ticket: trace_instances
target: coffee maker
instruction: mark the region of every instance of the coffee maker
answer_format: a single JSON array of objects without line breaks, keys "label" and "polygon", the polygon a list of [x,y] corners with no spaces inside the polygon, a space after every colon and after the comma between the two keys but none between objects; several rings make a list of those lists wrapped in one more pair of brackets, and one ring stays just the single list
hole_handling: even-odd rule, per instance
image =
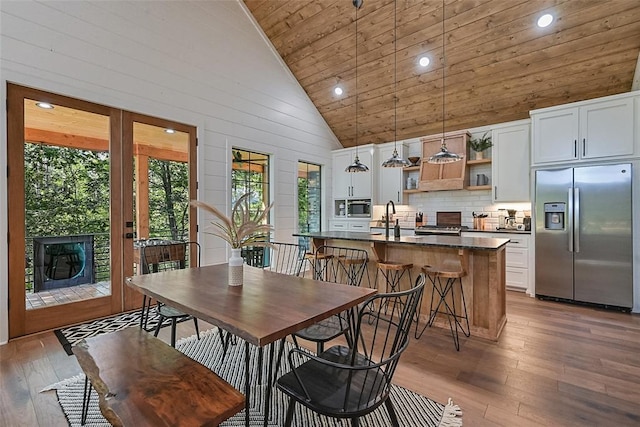
[{"label": "coffee maker", "polygon": [[507,209],[508,215],[505,219],[505,228],[508,229],[517,229],[516,218],[516,210],[514,209]]}]

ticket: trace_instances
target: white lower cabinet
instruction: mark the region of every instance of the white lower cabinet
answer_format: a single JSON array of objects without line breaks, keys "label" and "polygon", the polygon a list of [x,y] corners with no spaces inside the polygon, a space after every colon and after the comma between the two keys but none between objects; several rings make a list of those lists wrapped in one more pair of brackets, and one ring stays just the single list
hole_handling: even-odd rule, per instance
[{"label": "white lower cabinet", "polygon": [[369,219],[365,220],[329,220],[329,231],[341,231],[364,232],[369,232]]},{"label": "white lower cabinet", "polygon": [[349,221],[348,224],[348,231],[363,232],[368,232],[369,230],[369,220],[365,220],[367,221]]},{"label": "white lower cabinet", "polygon": [[510,239],[510,241],[507,245],[506,250],[506,264],[505,268],[506,276],[506,285],[507,289],[525,292],[532,294],[532,290],[530,289],[533,264],[531,260],[533,255],[530,246],[531,237],[529,234],[507,233],[463,232],[461,235],[471,237],[480,237]]},{"label": "white lower cabinet", "polygon": [[340,221],[335,221],[331,220],[330,222],[329,220],[329,227],[330,231],[348,231],[348,221],[344,220]]}]

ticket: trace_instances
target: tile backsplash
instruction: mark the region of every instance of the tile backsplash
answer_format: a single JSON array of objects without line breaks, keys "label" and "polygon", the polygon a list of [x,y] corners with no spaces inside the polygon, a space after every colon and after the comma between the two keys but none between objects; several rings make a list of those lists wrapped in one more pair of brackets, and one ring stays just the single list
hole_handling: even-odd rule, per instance
[{"label": "tile backsplash", "polygon": [[473,211],[477,214],[487,214],[488,216],[485,221],[485,227],[489,229],[495,229],[498,225],[498,209],[517,209],[516,222],[521,223],[525,210],[531,211],[531,203],[505,203],[493,204],[491,200],[491,191],[478,191],[456,190],[454,191],[443,191],[410,194],[409,205],[416,211],[422,211],[426,217],[426,224],[431,225],[436,225],[436,212],[449,211],[460,211],[462,215],[462,225],[473,229]]}]

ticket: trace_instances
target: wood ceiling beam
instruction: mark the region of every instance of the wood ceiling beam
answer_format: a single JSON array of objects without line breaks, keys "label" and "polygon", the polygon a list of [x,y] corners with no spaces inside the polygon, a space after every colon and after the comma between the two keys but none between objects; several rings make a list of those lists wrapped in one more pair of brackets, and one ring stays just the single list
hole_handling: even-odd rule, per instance
[{"label": "wood ceiling beam", "polygon": [[[104,139],[83,136],[65,133],[28,128],[25,128],[25,141],[45,144],[77,149],[107,152],[109,151],[109,141]],[[150,145],[134,144],[134,155],[141,155],[150,157],[161,160],[182,162],[186,163],[188,160],[188,153],[174,150],[156,148]]]},{"label": "wood ceiling beam", "polygon": [[25,128],[24,133],[25,141],[78,149],[94,151],[100,151],[105,152],[109,151],[109,141],[103,139],[58,132],[29,128]]}]

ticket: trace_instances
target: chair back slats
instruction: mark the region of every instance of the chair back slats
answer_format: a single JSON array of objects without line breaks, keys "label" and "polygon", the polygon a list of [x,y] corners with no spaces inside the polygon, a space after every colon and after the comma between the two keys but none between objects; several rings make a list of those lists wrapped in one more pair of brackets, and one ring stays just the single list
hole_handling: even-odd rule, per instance
[{"label": "chair back slats", "polygon": [[[414,287],[408,290],[394,293],[378,294],[369,298],[359,310],[356,334],[357,339],[352,363],[356,363],[355,357],[359,353],[364,355],[372,366],[377,365],[389,382],[393,376],[400,356],[409,344],[409,331],[422,295],[426,278],[424,274],[420,274],[415,283]],[[366,324],[371,325],[374,329],[365,331],[362,326]]]},{"label": "chair back slats", "polygon": [[368,254],[365,250],[327,245],[323,245],[316,249],[314,258],[310,265],[316,279],[329,282],[345,284],[356,286],[360,285],[365,272],[367,270]]},{"label": "chair back slats", "polygon": [[263,268],[273,272],[291,275],[300,275],[304,260],[304,249],[300,244],[273,242],[268,247],[264,248],[268,255],[265,260]]},{"label": "chair back slats", "polygon": [[404,291],[374,295],[366,300],[359,308],[356,317],[354,341],[352,346],[336,345],[316,356],[298,348],[292,349],[289,354],[289,364],[292,370],[278,379],[278,388],[290,397],[286,425],[291,425],[294,412],[294,403],[300,403],[315,412],[332,417],[341,418],[352,418],[352,425],[357,425],[357,419],[375,410],[381,405],[385,404],[391,418],[391,425],[399,426],[390,398],[391,382],[401,355],[408,346],[410,329],[425,287],[425,273],[417,278],[414,287]]},{"label": "chair back slats", "polygon": [[200,265],[200,244],[194,241],[184,242],[172,241],[165,243],[159,243],[142,245],[139,247],[140,255],[140,265],[141,269],[140,273],[145,274],[151,272],[155,272],[172,270],[198,266]]}]

